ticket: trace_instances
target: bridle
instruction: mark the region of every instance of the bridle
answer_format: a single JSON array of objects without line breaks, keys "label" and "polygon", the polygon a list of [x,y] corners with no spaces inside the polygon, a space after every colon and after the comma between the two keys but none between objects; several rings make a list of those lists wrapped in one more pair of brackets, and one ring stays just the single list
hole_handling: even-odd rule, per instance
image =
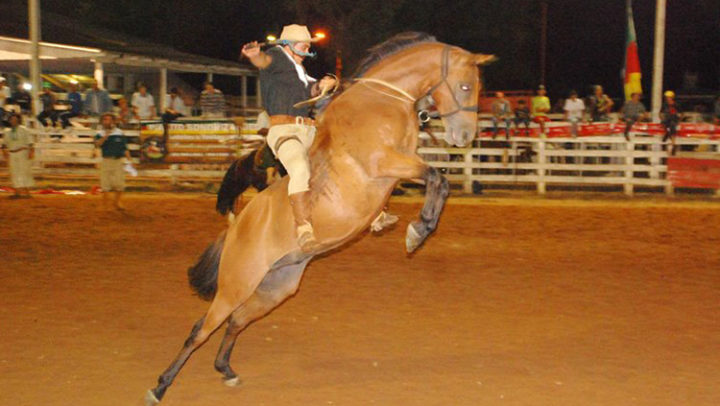
[{"label": "bridle", "polygon": [[[449,73],[449,54],[451,49],[451,45],[445,45],[442,52],[441,61],[441,80],[430,88],[426,94],[419,98],[414,98],[406,91],[392,84],[382,80],[374,78],[356,78],[355,81],[362,83],[372,83],[379,84],[394,91],[403,97],[384,92],[376,88],[370,87],[372,89],[380,93],[397,99],[414,103],[423,98],[429,98],[430,104],[435,105],[432,94],[443,85],[450,91],[454,105],[454,109],[446,113],[438,112],[440,118],[448,117],[463,111],[477,112],[478,106],[477,104],[469,106],[462,106],[459,102],[450,84],[447,80]],[[417,115],[422,122],[428,122],[431,116],[427,110],[419,110]]]}]

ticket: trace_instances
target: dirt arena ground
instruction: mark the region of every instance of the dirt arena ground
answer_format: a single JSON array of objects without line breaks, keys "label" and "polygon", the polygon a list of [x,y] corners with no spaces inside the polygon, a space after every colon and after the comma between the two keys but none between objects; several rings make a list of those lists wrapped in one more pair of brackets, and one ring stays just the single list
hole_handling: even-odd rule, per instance
[{"label": "dirt arena ground", "polygon": [[[402,217],[400,226],[381,236],[368,235],[332,255],[318,259],[309,265],[298,295],[241,334],[231,362],[244,381],[239,388],[226,388],[211,366],[221,337],[218,333],[192,357],[166,396],[163,405],[654,405],[719,405],[720,397],[720,202],[621,200],[482,199],[452,200],[443,214],[439,230],[415,256],[406,257],[403,243],[405,225],[420,209],[418,201],[394,200],[390,209]],[[44,196],[25,201],[0,200],[0,406],[36,405],[136,405],[176,354],[194,322],[208,305],[190,293],[184,270],[224,226],[224,220],[214,213],[211,195],[129,194],[127,214],[99,210],[99,197]]]}]

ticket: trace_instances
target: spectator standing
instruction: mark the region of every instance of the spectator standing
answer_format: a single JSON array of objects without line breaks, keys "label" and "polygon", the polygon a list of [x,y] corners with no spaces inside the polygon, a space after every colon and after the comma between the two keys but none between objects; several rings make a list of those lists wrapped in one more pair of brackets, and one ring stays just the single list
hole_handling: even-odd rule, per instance
[{"label": "spectator standing", "polygon": [[12,94],[13,103],[19,106],[23,114],[28,114],[31,110],[32,97],[28,91],[24,89],[24,84],[17,84],[16,92]]},{"label": "spectator standing", "polygon": [[602,86],[596,85],[594,88],[594,93],[588,99],[588,108],[593,122],[602,122],[609,121],[609,114],[614,103],[605,92],[604,94]]},{"label": "spectator standing", "polygon": [[46,81],[43,85],[43,91],[40,95],[39,98],[42,105],[42,111],[37,115],[37,119],[44,127],[48,127],[47,119],[50,118],[53,128],[56,124],[58,119],[58,115],[55,109],[55,104],[57,100],[55,94],[51,90],[51,84]]},{"label": "spectator standing", "polygon": [[216,118],[225,116],[226,108],[225,99],[222,92],[214,87],[213,83],[209,81],[205,83],[205,90],[201,93],[200,100],[200,107],[202,111],[202,115],[206,117]]},{"label": "spectator standing", "polygon": [[103,206],[107,207],[110,192],[114,192],[113,203],[117,210],[124,210],[125,208],[120,201],[123,192],[125,187],[124,158],[130,159],[130,155],[127,146],[127,140],[121,129],[117,128],[114,115],[111,113],[104,113],[101,117],[101,130],[95,137],[95,146],[101,149],[102,155],[102,161],[100,167],[100,174],[101,188],[103,192]]},{"label": "spectator standing", "polygon": [[95,117],[100,117],[101,115],[112,111],[112,101],[107,90],[100,88],[96,79],[92,84],[92,88],[86,92],[84,106],[86,114]]},{"label": "spectator standing", "polygon": [[505,127],[506,140],[509,140],[510,135],[510,131],[512,111],[510,103],[504,96],[504,92],[496,92],[496,100],[492,104],[493,139],[496,137],[499,131],[498,124],[500,121],[504,121]]},{"label": "spectator standing", "polygon": [[156,115],[156,110],[153,96],[147,92],[147,87],[143,84],[139,84],[138,91],[133,94],[131,100],[131,104],[135,118],[142,120],[153,119]]},{"label": "spectator standing", "polygon": [[83,110],[83,105],[82,96],[77,90],[77,84],[71,83],[69,91],[67,95],[67,99],[70,104],[70,109],[67,111],[60,114],[60,119],[62,123],[62,128],[65,129],[71,125],[68,119],[80,116]]},{"label": "spectator standing", "polygon": [[571,134],[573,138],[576,138],[578,134],[578,124],[584,120],[585,105],[583,100],[579,99],[577,92],[574,90],[570,92],[570,96],[564,103],[563,110],[565,114],[565,119],[571,124]]},{"label": "spectator standing", "polygon": [[515,115],[515,120],[514,118],[516,128],[519,133],[519,126],[522,122],[525,126],[525,135],[529,137],[529,127],[531,119],[530,111],[525,100],[521,99],[517,101],[517,106],[514,111]]},{"label": "spectator standing", "polygon": [[629,133],[633,125],[638,121],[647,117],[647,112],[645,106],[640,101],[641,97],[641,93],[635,92],[631,96],[631,100],[627,101],[624,105],[621,111],[622,117],[626,124],[624,136],[627,141],[630,141]]},{"label": "spectator standing", "polygon": [[547,114],[551,108],[550,100],[546,95],[546,90],[544,85],[540,85],[537,91],[537,95],[532,98],[531,105],[532,110],[533,121],[539,124],[541,133],[541,136],[545,137],[545,123],[549,121],[549,118]]},{"label": "spectator standing", "polygon": [[675,93],[670,90],[664,92],[665,99],[661,109],[660,114],[665,130],[665,134],[662,140],[664,143],[670,140],[672,144],[671,155],[674,155],[675,151],[674,143],[677,130],[677,126],[681,119],[682,114],[675,100]]},{"label": "spectator standing", "polygon": [[0,76],[0,109],[4,109],[5,105],[9,103],[11,99],[11,92],[9,88],[6,84],[6,80],[4,76]]},{"label": "spectator standing", "polygon": [[34,184],[32,173],[32,160],[34,157],[34,150],[31,136],[27,128],[21,125],[21,118],[19,114],[14,113],[9,116],[8,120],[10,128],[6,129],[3,139],[2,148],[4,158],[9,161],[9,167],[10,175],[15,194],[10,199],[26,198],[30,198],[29,190]]}]

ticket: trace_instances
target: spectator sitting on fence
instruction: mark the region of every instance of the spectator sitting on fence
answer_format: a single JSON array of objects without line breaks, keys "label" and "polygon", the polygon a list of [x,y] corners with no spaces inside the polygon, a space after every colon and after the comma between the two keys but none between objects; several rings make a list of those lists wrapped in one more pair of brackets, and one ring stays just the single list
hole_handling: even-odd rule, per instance
[{"label": "spectator sitting on fence", "polygon": [[505,130],[506,140],[509,140],[512,115],[512,111],[510,103],[504,96],[504,92],[496,92],[496,100],[492,104],[492,111],[493,133],[492,138],[494,139],[497,135],[499,131],[498,125],[500,121],[504,121],[505,125]]},{"label": "spectator sitting on fence", "polygon": [[662,140],[665,144],[669,139],[672,145],[671,150],[671,155],[675,155],[675,137],[677,130],[677,126],[681,120],[682,114],[675,99],[675,93],[670,90],[664,92],[665,99],[661,109],[660,114],[665,130],[665,134]]},{"label": "spectator sitting on fence", "polygon": [[565,118],[570,124],[572,137],[575,138],[578,136],[578,128],[580,122],[584,121],[584,117],[585,105],[583,101],[577,97],[578,95],[576,91],[572,90],[569,98],[565,100],[563,108],[565,114]]},{"label": "spectator sitting on fence", "polygon": [[37,115],[37,119],[44,127],[48,127],[47,119],[49,118],[51,122],[53,127],[56,125],[58,118],[58,114],[55,108],[55,104],[57,100],[55,95],[51,89],[52,85],[48,82],[43,83],[43,92],[40,94],[39,99],[42,105],[42,111]]},{"label": "spectator sitting on fence", "polygon": [[610,99],[608,95],[603,92],[602,86],[596,85],[593,89],[594,94],[588,97],[588,103],[587,107],[593,122],[605,122],[610,120],[608,115],[611,111],[614,102]]},{"label": "spectator sitting on fence", "polygon": [[163,139],[167,145],[168,129],[169,123],[180,117],[184,117],[186,114],[186,109],[185,104],[177,88],[174,87],[170,90],[170,94],[166,96],[165,103],[166,108],[162,115],[163,129]]},{"label": "spectator sitting on fence", "polygon": [[549,98],[546,95],[546,90],[544,85],[539,85],[537,92],[537,96],[532,98],[532,111],[533,121],[539,124],[540,127],[541,137],[544,137],[546,133],[545,130],[545,123],[550,120],[547,114],[550,110],[551,106]]},{"label": "spectator sitting on fence", "polygon": [[225,99],[223,94],[220,90],[215,88],[212,82],[209,81],[205,83],[205,90],[202,91],[199,102],[202,113],[202,116],[210,118],[217,118],[225,116],[226,108]]},{"label": "spectator sitting on fence", "polygon": [[523,123],[525,127],[525,136],[529,136],[529,127],[531,119],[530,112],[526,102],[524,99],[519,99],[517,102],[517,106],[514,111],[515,117],[514,119],[516,128],[519,134],[520,123]]},{"label": "spectator sitting on fence", "polygon": [[34,157],[34,149],[30,133],[25,127],[21,125],[21,115],[14,113],[8,117],[8,121],[10,128],[6,129],[3,139],[2,146],[3,157],[8,161],[10,176],[15,194],[9,197],[12,199],[25,198],[30,198],[29,188],[34,185],[32,174],[32,160]]},{"label": "spectator sitting on fence", "polygon": [[107,90],[100,88],[98,81],[94,80],[92,84],[92,88],[86,92],[84,103],[85,113],[90,116],[95,117],[99,117],[105,113],[111,112],[113,107],[112,101]]},{"label": "spectator sitting on fence", "polygon": [[638,121],[647,119],[648,114],[645,107],[640,100],[642,96],[642,94],[638,92],[634,92],[631,96],[631,100],[627,101],[624,105],[621,111],[622,117],[626,124],[624,132],[624,136],[627,141],[630,141],[629,133],[633,125]]},{"label": "spectator sitting on fence", "polygon": [[138,91],[132,95],[131,104],[135,118],[142,120],[146,120],[154,118],[156,115],[156,110],[153,96],[147,92],[147,86],[141,83],[138,87]]},{"label": "spectator sitting on fence", "polygon": [[100,167],[100,176],[101,188],[103,192],[103,207],[107,208],[110,192],[114,193],[113,203],[117,210],[124,210],[125,208],[120,201],[123,192],[125,187],[124,158],[130,159],[130,155],[127,146],[127,140],[121,129],[116,127],[115,116],[111,113],[104,113],[101,117],[101,129],[95,137],[95,146],[101,149],[102,155],[102,161]]},{"label": "spectator sitting on fence", "polygon": [[71,126],[70,122],[70,118],[79,117],[82,113],[83,109],[83,105],[82,96],[77,90],[77,84],[71,82],[69,91],[67,95],[67,99],[70,104],[70,110],[60,113],[59,117],[62,123],[62,128],[66,129]]},{"label": "spectator sitting on fence", "polygon": [[22,114],[29,114],[31,110],[32,97],[29,92],[25,88],[23,83],[17,85],[16,92],[12,94],[13,103],[19,106]]}]

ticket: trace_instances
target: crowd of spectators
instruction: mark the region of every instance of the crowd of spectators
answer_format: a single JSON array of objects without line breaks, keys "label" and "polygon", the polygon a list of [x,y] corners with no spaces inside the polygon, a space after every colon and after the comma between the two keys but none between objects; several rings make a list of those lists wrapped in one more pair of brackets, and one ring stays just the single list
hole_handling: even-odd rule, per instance
[{"label": "crowd of spectators", "polygon": [[[205,82],[204,89],[194,105],[188,105],[180,89],[173,87],[165,97],[165,108],[160,112],[154,97],[145,84],[139,83],[135,92],[128,98],[121,96],[114,101],[110,93],[99,85],[97,81],[93,81],[89,89],[82,94],[77,83],[69,83],[64,99],[53,91],[52,83],[43,82],[43,89],[38,97],[40,109],[35,118],[39,125],[49,130],[54,130],[59,127],[66,131],[72,131],[72,118],[92,118],[97,122],[104,113],[112,113],[116,116],[118,126],[123,127],[140,120],[161,119],[164,125],[181,117],[190,116],[193,111],[205,118],[223,118],[227,113],[226,101],[223,93],[210,82]],[[0,76],[0,128],[7,126],[7,119],[10,113],[14,112],[27,117],[32,112],[32,97],[23,84],[19,84],[13,93],[7,85],[5,77]]]},{"label": "crowd of spectators", "polygon": [[[504,128],[507,140],[510,136],[510,129],[514,123],[517,134],[529,135],[530,121],[538,124],[541,138],[547,135],[547,127],[546,123],[550,121],[549,112],[559,110],[562,114],[563,119],[570,124],[570,134],[574,137],[578,136],[580,124],[587,123],[609,122],[613,119],[612,115],[615,104],[600,85],[593,86],[591,93],[583,99],[579,97],[577,91],[572,90],[566,99],[558,101],[554,110],[548,97],[545,85],[540,85],[537,90],[535,96],[530,98],[530,109],[524,98],[517,98],[514,110],[502,91],[496,92],[495,97],[490,109],[492,125],[492,137],[495,138],[501,129]],[[676,100],[674,92],[669,90],[663,93],[663,101],[660,113],[661,122],[665,128],[665,135],[662,142],[674,141],[678,124],[683,120],[684,116],[680,106]],[[616,112],[619,119],[626,124],[623,135],[629,142],[631,129],[635,123],[650,120],[650,115],[642,101],[642,93],[633,93],[630,100],[626,101]],[[713,103],[712,121],[720,126],[720,94]],[[520,129],[524,125],[524,133]]]}]

